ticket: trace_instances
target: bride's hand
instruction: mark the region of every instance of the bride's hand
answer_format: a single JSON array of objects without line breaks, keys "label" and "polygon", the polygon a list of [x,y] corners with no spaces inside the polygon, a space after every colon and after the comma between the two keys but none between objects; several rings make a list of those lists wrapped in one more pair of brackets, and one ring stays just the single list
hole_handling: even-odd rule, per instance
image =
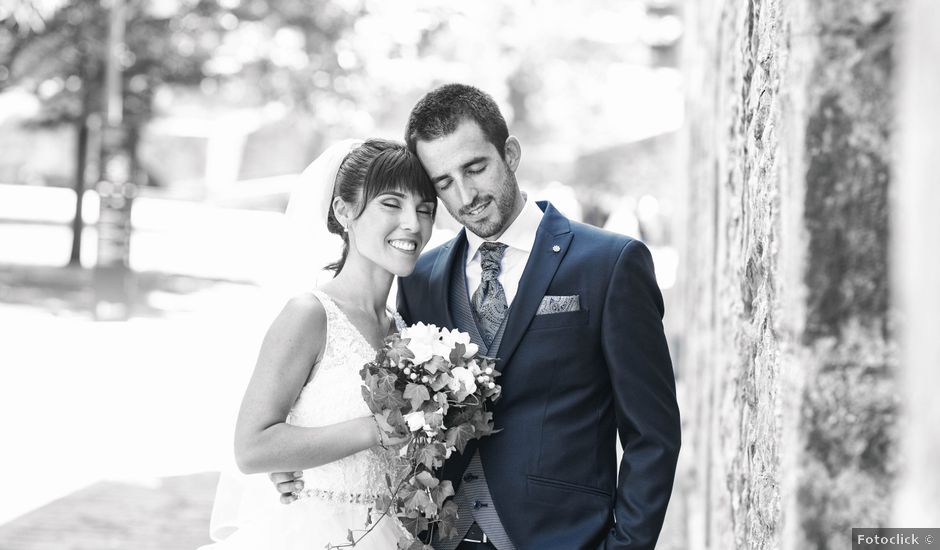
[{"label": "bride's hand", "polygon": [[400,446],[408,444],[412,439],[413,435],[409,433],[408,435],[396,437],[385,434],[385,437],[381,445],[387,448],[391,448]]},{"label": "bride's hand", "polygon": [[289,504],[297,499],[296,493],[304,488],[304,483],[302,479],[303,472],[278,472],[269,474],[269,478],[275,488],[280,494],[280,500],[282,504]]}]

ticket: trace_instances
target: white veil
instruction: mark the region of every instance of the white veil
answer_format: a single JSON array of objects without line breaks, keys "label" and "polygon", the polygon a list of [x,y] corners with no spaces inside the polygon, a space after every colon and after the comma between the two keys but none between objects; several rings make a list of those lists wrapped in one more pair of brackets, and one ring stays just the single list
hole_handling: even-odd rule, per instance
[{"label": "white veil", "polygon": [[331,206],[336,176],[342,162],[349,152],[363,143],[362,139],[345,139],[330,146],[312,163],[302,173],[293,187],[284,218],[285,232],[282,249],[283,259],[281,263],[278,286],[281,294],[289,296],[315,288],[321,280],[332,277],[332,273],[323,271],[323,267],[339,258],[342,248],[342,240],[327,230],[327,217]]},{"label": "white veil", "polygon": [[[349,152],[363,143],[361,139],[346,139],[331,145],[302,172],[293,187],[283,220],[282,235],[280,242],[279,261],[271,267],[269,282],[265,283],[270,305],[279,309],[287,298],[316,288],[319,283],[332,277],[332,273],[323,270],[324,266],[338,259],[342,250],[342,239],[327,230],[327,218],[332,201],[336,176],[342,162]],[[221,472],[210,521],[210,537],[215,541],[224,540],[249,518],[281,505],[274,487],[264,474],[250,475],[240,474],[232,462]]]}]

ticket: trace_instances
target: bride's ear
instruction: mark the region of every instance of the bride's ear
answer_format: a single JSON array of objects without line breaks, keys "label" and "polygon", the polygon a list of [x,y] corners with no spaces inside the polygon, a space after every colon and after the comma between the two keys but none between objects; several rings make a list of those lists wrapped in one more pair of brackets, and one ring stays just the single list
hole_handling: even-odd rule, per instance
[{"label": "bride's ear", "polygon": [[339,196],[333,197],[332,207],[334,216],[341,226],[346,230],[348,230],[349,223],[353,217],[352,214],[352,207],[344,201]]}]

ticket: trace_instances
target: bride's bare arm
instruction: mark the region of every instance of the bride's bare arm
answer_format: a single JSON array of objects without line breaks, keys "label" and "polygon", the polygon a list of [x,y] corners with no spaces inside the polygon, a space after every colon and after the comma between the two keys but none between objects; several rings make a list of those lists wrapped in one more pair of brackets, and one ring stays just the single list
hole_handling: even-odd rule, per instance
[{"label": "bride's bare arm", "polygon": [[329,463],[379,444],[380,436],[373,418],[368,416],[317,428],[293,426],[285,422],[288,413],[325,347],[326,329],[326,315],[322,305],[313,295],[307,295],[292,299],[273,322],[264,339],[255,368],[242,402],[235,431],[235,455],[238,466],[245,473],[297,471]]}]

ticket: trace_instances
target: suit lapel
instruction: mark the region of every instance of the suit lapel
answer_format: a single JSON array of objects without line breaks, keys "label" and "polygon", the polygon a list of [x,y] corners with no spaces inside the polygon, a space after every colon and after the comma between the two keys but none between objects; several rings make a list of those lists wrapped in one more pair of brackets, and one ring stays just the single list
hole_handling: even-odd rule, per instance
[{"label": "suit lapel", "polygon": [[444,249],[438,255],[432,268],[429,280],[430,297],[443,308],[439,325],[450,327],[455,327],[450,304],[450,297],[451,273],[455,263],[462,257],[466,242],[465,230],[462,230],[456,237],[444,245]]},{"label": "suit lapel", "polygon": [[569,221],[548,202],[538,202],[544,208],[544,215],[539,227],[531,253],[521,278],[516,296],[510,309],[504,332],[499,347],[500,369],[504,370],[536,312],[561,262],[568,250],[572,237]]}]

